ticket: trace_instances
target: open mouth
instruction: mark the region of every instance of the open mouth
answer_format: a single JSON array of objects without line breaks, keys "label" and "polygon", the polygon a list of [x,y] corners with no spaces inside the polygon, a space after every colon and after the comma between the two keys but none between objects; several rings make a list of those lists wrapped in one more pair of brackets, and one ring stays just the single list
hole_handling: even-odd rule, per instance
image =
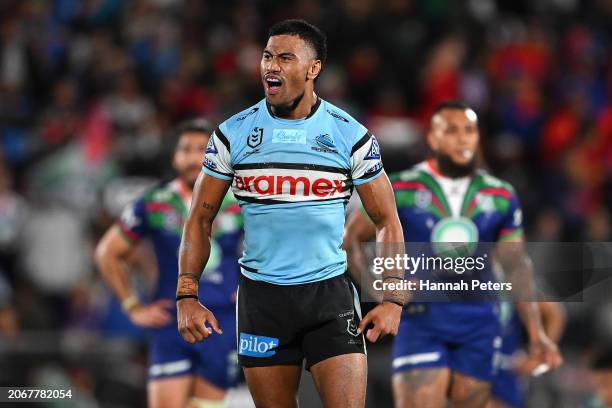
[{"label": "open mouth", "polygon": [[265,82],[268,90],[268,93],[273,94],[275,94],[279,92],[282,86],[282,81],[278,78],[269,76],[265,78]]}]

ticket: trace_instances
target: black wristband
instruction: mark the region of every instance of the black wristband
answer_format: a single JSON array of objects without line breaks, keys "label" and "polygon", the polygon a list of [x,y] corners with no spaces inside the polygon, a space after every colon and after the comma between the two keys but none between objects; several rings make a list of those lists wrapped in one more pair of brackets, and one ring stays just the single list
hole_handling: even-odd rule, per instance
[{"label": "black wristband", "polygon": [[199,299],[198,295],[193,294],[190,294],[186,295],[180,295],[176,296],[176,301],[189,298],[196,299],[196,300]]},{"label": "black wristband", "polygon": [[388,302],[393,303],[401,307],[402,309],[405,305],[403,303],[397,300],[385,299],[383,299],[383,302]]}]

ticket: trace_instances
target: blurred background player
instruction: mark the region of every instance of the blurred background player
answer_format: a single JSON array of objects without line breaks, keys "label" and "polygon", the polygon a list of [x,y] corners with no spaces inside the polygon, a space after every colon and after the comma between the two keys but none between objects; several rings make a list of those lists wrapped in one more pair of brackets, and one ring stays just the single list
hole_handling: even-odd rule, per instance
[{"label": "blurred background player", "polygon": [[[486,408],[521,408],[525,406],[529,376],[532,376],[540,363],[539,359],[534,359],[524,352],[524,346],[526,335],[523,324],[511,302],[500,302],[500,319],[502,326],[502,344],[498,356],[498,363],[491,390],[492,398]],[[544,331],[551,341],[558,343],[563,333],[565,325],[565,314],[562,304],[555,302],[539,302],[538,306]]]},{"label": "blurred background player", "polygon": [[[199,407],[204,408],[222,407],[226,390],[233,385],[237,374],[234,328],[235,305],[238,271],[236,262],[242,233],[239,208],[230,195],[224,199],[211,242],[211,258],[201,278],[207,283],[200,290],[200,296],[216,308],[218,319],[227,326],[228,336],[215,338],[204,344],[192,345],[182,339],[176,329],[175,290],[178,274],[178,253],[183,225],[190,205],[193,187],[201,168],[202,159],[212,130],[206,120],[199,119],[186,122],[177,129],[173,165],[178,177],[168,182],[162,182],[125,208],[120,221],[109,229],[96,248],[96,261],[104,279],[116,294],[124,311],[135,325],[152,329],[149,346],[149,375],[148,392],[149,406],[167,408]],[[152,303],[142,304],[132,287],[123,265],[141,238],[147,238],[152,241],[159,272]]]},{"label": "blurred background player", "polygon": [[[510,274],[527,271],[530,267],[521,245],[523,241],[521,213],[516,195],[510,185],[477,169],[476,155],[479,143],[478,121],[475,112],[461,101],[447,101],[438,105],[433,113],[427,139],[434,156],[406,171],[390,175],[406,242],[426,243],[454,241],[444,234],[448,231],[459,231],[473,242],[513,242],[513,245],[498,245],[497,254],[502,265]],[[396,406],[400,408],[444,407],[448,396],[454,407],[484,407],[489,400],[494,371],[495,350],[502,344],[497,302],[465,302],[411,303],[406,307],[393,348],[393,388]],[[554,368],[560,364],[560,357],[556,346],[543,331],[535,302],[517,302],[518,307],[529,334],[530,354],[533,358]],[[345,246],[354,254],[359,252],[359,242],[369,240],[374,236],[373,227],[358,210],[352,216],[347,225]]]}]

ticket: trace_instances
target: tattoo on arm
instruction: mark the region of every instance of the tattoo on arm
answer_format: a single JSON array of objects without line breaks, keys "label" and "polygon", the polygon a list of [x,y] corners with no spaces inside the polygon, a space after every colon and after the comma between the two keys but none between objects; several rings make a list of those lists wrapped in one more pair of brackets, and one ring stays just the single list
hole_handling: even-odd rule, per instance
[{"label": "tattoo on arm", "polygon": [[215,209],[215,206],[210,204],[206,202],[205,201],[202,205],[203,208],[207,210],[211,211]]},{"label": "tattoo on arm", "polygon": [[198,290],[199,277],[193,273],[180,273],[179,276],[179,280],[177,290],[177,295],[197,294]]}]

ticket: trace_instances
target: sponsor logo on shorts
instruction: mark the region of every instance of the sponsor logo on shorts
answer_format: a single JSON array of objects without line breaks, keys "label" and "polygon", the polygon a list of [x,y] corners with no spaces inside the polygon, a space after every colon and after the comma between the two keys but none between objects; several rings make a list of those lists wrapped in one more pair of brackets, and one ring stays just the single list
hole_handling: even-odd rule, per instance
[{"label": "sponsor logo on shorts", "polygon": [[279,344],[279,339],[270,337],[262,336],[241,332],[239,337],[238,354],[241,355],[260,358],[272,356],[276,354],[276,349]]}]

